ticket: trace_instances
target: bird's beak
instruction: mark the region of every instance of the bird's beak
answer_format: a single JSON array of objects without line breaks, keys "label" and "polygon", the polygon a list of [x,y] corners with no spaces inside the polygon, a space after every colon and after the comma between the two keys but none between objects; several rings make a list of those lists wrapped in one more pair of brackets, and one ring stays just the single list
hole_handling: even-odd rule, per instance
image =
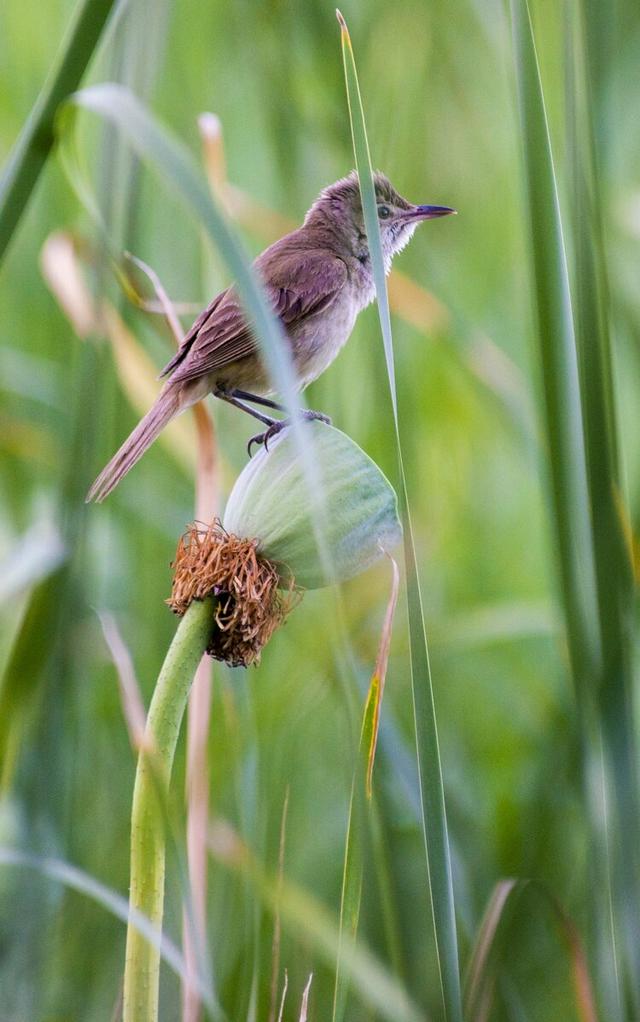
[{"label": "bird's beak", "polygon": [[433,219],[457,213],[455,209],[445,206],[427,205],[417,205],[410,208],[405,214],[405,218],[410,221]]}]

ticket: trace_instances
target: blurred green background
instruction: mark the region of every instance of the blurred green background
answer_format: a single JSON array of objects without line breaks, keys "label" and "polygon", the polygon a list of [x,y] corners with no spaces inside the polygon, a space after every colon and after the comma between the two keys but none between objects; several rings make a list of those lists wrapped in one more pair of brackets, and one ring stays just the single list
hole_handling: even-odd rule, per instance
[{"label": "blurred green background", "polygon": [[[575,710],[563,633],[541,416],[540,370],[533,346],[529,262],[509,11],[494,0],[346,3],[344,7],[356,53],[373,161],[411,201],[453,205],[460,216],[424,226],[395,265],[439,302],[427,330],[411,324],[417,301],[410,295],[393,321],[402,437],[424,598],[450,827],[459,936],[464,964],[493,886],[502,876],[534,877],[547,883],[590,945],[588,826],[582,806]],[[193,514],[193,467],[158,442],[104,506],[83,505],[89,483],[138,419],[114,368],[113,349],[100,331],[80,340],[41,276],[40,251],[51,231],[71,230],[99,251],[101,239],[54,154],[4,262],[0,279],[0,666],[4,670],[0,844],[68,861],[126,896],[128,881],[128,828],[135,760],[128,738],[114,669],[96,611],[111,610],[129,650],[146,704],[176,624],[166,605],[174,544]],[[213,110],[222,123],[228,180],[261,206],[299,222],[319,190],[354,166],[334,7],[318,3],[134,0],[117,8],[86,80],[126,83],[201,159],[197,115]],[[353,751],[342,680],[365,696],[389,590],[389,569],[385,564],[345,586],[341,606],[349,652],[331,640],[330,592],[309,593],[266,650],[258,670],[215,668],[210,743],[211,815],[229,821],[269,870],[277,869],[281,812],[289,789],[284,876],[311,891],[338,918]],[[126,929],[100,905],[30,870],[0,867],[0,1020],[108,1020],[117,1009]],[[638,109],[640,14],[635,4],[618,2],[605,12],[592,5],[593,99],[608,250],[622,462],[633,525],[640,512],[638,457],[640,301],[638,289],[640,217]],[[360,935],[432,1018],[441,1018],[429,900],[422,853],[404,606],[399,601],[374,781],[384,862],[367,863]],[[81,118],[78,147],[115,251],[128,249],[153,266],[173,300],[203,305],[228,281],[221,263],[178,201],[108,127]],[[207,943],[218,996],[229,1020],[269,1018],[273,921],[249,881],[210,863]],[[337,362],[305,395],[394,476],[395,452],[377,310],[369,308]],[[522,901],[501,969],[493,1018],[549,1020],[577,1018],[567,955],[543,901]],[[52,63],[74,7],[70,0],[51,0],[44,5],[5,4],[0,42],[0,158],[7,155]],[[534,0],[532,8],[564,210],[571,207],[564,97],[563,4]],[[308,973],[313,972],[308,1018],[330,1018],[334,968],[306,933],[283,922],[281,959],[290,979],[284,1019],[296,1019]],[[90,276],[94,292],[114,304],[159,372],[171,353],[171,340],[162,322],[128,303],[106,262]],[[244,464],[251,421],[215,402],[223,495]],[[180,942],[181,865],[178,851],[169,860],[166,931]],[[250,253],[271,241],[262,215],[248,215],[240,227]],[[180,982],[163,971],[161,1018],[179,1018]],[[184,739],[173,776],[178,814],[183,814]],[[352,995],[346,1017],[355,1022],[379,1017]]]}]

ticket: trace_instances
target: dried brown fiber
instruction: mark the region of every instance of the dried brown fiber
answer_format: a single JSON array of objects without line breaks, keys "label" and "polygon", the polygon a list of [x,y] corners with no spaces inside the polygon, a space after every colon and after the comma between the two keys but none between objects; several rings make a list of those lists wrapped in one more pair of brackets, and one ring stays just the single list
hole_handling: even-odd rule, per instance
[{"label": "dried brown fiber", "polygon": [[192,600],[216,596],[215,627],[207,653],[232,666],[247,666],[259,662],[261,650],[292,608],[296,595],[293,584],[284,592],[279,590],[280,580],[276,567],[257,553],[258,539],[243,539],[226,532],[217,518],[209,525],[193,522],[180,539],[172,566],[174,573],[171,596],[167,602],[174,612],[182,617]]}]

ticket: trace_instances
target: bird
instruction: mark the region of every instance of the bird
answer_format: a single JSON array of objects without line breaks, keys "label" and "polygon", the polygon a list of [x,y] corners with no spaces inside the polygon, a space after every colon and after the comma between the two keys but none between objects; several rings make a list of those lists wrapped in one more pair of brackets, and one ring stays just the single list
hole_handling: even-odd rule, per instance
[{"label": "bird", "polygon": [[[323,189],[309,209],[301,226],[272,244],[256,258],[253,266],[288,344],[296,385],[300,391],[324,372],[347,342],[359,313],[375,299],[375,288],[357,172],[353,172]],[[196,319],[160,376],[166,381],[155,402],[90,487],[86,500],[102,502],[137,462],[169,421],[209,393],[250,414],[267,428],[249,440],[249,454],[252,444],[264,444],[288,422],[266,413],[286,411],[273,398],[274,388],[262,359],[259,345],[235,288],[231,286],[219,293]],[[412,204],[401,196],[382,172],[373,175],[384,268],[388,274],[394,256],[406,246],[420,222],[457,212],[448,206]],[[303,409],[299,414],[308,419],[331,420],[321,413]]]}]

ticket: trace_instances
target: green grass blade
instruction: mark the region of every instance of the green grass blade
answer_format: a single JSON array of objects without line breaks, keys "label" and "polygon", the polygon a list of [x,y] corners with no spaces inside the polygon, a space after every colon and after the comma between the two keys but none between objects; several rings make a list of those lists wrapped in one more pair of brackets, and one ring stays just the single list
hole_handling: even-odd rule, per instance
[{"label": "green grass blade", "polygon": [[[329,961],[333,960],[337,939],[343,939],[343,964],[353,986],[364,1002],[374,1008],[379,1016],[394,1022],[424,1022],[424,1016],[410,998],[405,989],[370,951],[355,943],[345,933],[338,937],[335,924],[321,906],[298,888],[285,884],[282,901],[282,917],[292,926],[308,936],[315,944],[319,952]],[[262,892],[271,899],[270,890]]]},{"label": "green grass blade", "polygon": [[627,1014],[637,1018],[640,1009],[640,949],[637,938],[637,914],[640,902],[638,754],[634,718],[632,637],[634,625],[634,590],[633,569],[622,525],[629,518],[621,488],[618,458],[617,415],[614,397],[607,276],[595,142],[593,136],[591,90],[584,18],[579,3],[569,26],[569,69],[567,105],[570,115],[571,158],[576,301],[575,312],[578,357],[583,397],[586,454],[602,653],[602,674],[598,688],[598,702],[606,764],[611,774],[612,803],[609,815],[614,903],[618,926]]},{"label": "green grass blade", "polygon": [[557,186],[535,48],[526,0],[511,0],[528,207],[533,271],[534,300],[545,403],[545,423],[549,441],[549,454],[562,589],[567,618],[567,632],[575,681],[580,688],[579,699],[590,699],[599,663],[599,638],[593,627],[595,619],[595,583],[588,504],[582,416],[572,307],[566,253],[561,221]]},{"label": "green grass blade", "polygon": [[544,884],[528,880],[505,879],[495,885],[477,933],[469,963],[465,984],[465,1017],[468,1022],[480,1022],[491,1017],[495,985],[503,964],[507,965],[513,954],[512,929],[514,916],[524,894],[531,892],[535,897],[534,904],[550,911],[571,967],[577,1018],[582,1022],[597,1022],[598,1018],[592,984],[580,935],[573,921],[553,894]]},{"label": "green grass blade", "polygon": [[356,943],[346,929],[340,933],[335,917],[317,898],[295,883],[272,874],[257,860],[252,851],[226,823],[221,821],[210,830],[209,849],[214,859],[233,872],[246,878],[269,910],[274,914],[279,912],[284,933],[291,931],[304,943],[310,944],[319,958],[330,966],[334,964],[336,947],[342,942],[342,962],[346,977],[359,998],[374,1011],[379,1018],[394,1022],[425,1022],[424,1014],[412,999],[404,987],[375,954],[361,943]]},{"label": "green grass blade", "polygon": [[[16,849],[0,846],[0,867],[11,866],[33,870],[95,901],[120,921],[133,927],[155,948],[162,959],[183,981],[187,975],[186,964],[180,951],[168,937],[160,933],[148,917],[130,906],[129,902],[116,891],[72,864],[58,859],[39,856]],[[221,1015],[210,988],[197,973],[193,978],[199,994],[213,1017]]]},{"label": "green grass blade", "polygon": [[0,179],[0,262],[20,220],[54,143],[54,121],[59,106],[77,87],[91,59],[113,6],[115,0],[84,0],[62,46],[59,55],[12,151]]},{"label": "green grass blade", "polygon": [[63,564],[37,584],[31,592],[22,622],[13,644],[9,659],[0,682],[0,789],[5,791],[10,788],[13,773],[29,718],[42,690],[46,667],[51,652],[45,636],[49,635],[58,623],[57,606],[61,584],[67,573],[67,565]]},{"label": "green grass blade", "polygon": [[[553,514],[566,632],[579,722],[584,794],[593,841],[592,868],[599,882],[592,885],[591,916],[601,947],[615,948],[608,913],[611,896],[607,832],[600,822],[600,790],[604,783],[598,748],[594,748],[593,733],[597,729],[596,696],[601,660],[594,567],[578,365],[567,261],[561,221],[557,186],[532,25],[526,0],[512,0],[511,6],[529,226],[536,338],[541,366]],[[617,973],[616,964],[611,962],[606,972]]]},{"label": "green grass blade", "polygon": [[349,984],[342,967],[342,945],[344,936],[354,942],[357,934],[364,874],[365,838],[367,831],[367,800],[372,753],[380,710],[381,689],[378,676],[374,672],[365,703],[351,793],[348,817],[341,897],[340,918],[332,1020],[339,1022],[344,1018]]},{"label": "green grass blade", "polygon": [[338,943],[337,947],[332,1022],[342,1022],[345,1016],[349,979],[343,968],[343,945],[345,938],[355,942],[358,928],[364,872],[364,853],[363,844],[366,831],[366,823],[363,811],[363,791],[361,785],[364,778],[362,770],[362,744],[359,746],[357,763],[351,791],[347,826],[341,895]]},{"label": "green grass blade", "polygon": [[31,589],[56,570],[65,558],[65,550],[59,532],[49,520],[44,518],[24,534],[0,564],[0,606],[5,605],[25,591]]},{"label": "green grass blade", "polygon": [[394,358],[389,305],[377,212],[377,206],[372,175],[372,166],[354,55],[347,26],[341,14],[337,12],[341,30],[342,49],[344,70],[354,155],[359,178],[365,224],[375,285],[394,417],[397,431],[398,416]]},{"label": "green grass blade", "polygon": [[434,700],[417,564],[400,440],[391,325],[369,149],[354,57],[347,26],[339,13],[342,32],[342,47],[353,144],[376,290],[394,418],[400,486],[400,511],[403,524],[411,657],[411,672],[424,839],[444,1014],[448,1022],[460,1022],[462,1015],[458,948],[450,852]]},{"label": "green grass blade", "polygon": [[[573,179],[576,304],[572,306],[555,174],[531,20],[526,0],[511,0],[529,213],[538,342],[542,366],[556,528],[569,647],[580,723],[584,773],[596,882],[592,884],[592,914],[600,942],[599,957],[609,971],[609,979],[601,977],[601,986],[618,991],[606,1006],[610,1017],[636,1017],[638,1008],[638,951],[633,922],[638,910],[637,767],[631,693],[632,684],[630,635],[633,606],[631,567],[623,536],[618,475],[606,285],[593,144],[589,129],[587,79],[569,81],[567,106],[570,116]],[[582,54],[571,45],[570,56],[583,68]],[[603,737],[603,765],[596,737],[601,729]],[[612,794],[607,789],[612,771]]]},{"label": "green grass blade", "polygon": [[381,633],[378,651],[365,702],[351,792],[346,839],[340,914],[340,943],[338,947],[332,1016],[333,1022],[342,1022],[345,1012],[348,986],[343,975],[341,956],[341,941],[345,930],[353,941],[357,934],[364,874],[366,835],[370,833],[382,905],[382,916],[393,964],[399,966],[399,952],[394,912],[389,884],[388,865],[381,840],[380,825],[376,804],[372,797],[373,793],[372,779],[378,739],[383,697],[393,624],[400,583],[399,569],[394,559],[390,558],[392,570],[391,590]]}]

